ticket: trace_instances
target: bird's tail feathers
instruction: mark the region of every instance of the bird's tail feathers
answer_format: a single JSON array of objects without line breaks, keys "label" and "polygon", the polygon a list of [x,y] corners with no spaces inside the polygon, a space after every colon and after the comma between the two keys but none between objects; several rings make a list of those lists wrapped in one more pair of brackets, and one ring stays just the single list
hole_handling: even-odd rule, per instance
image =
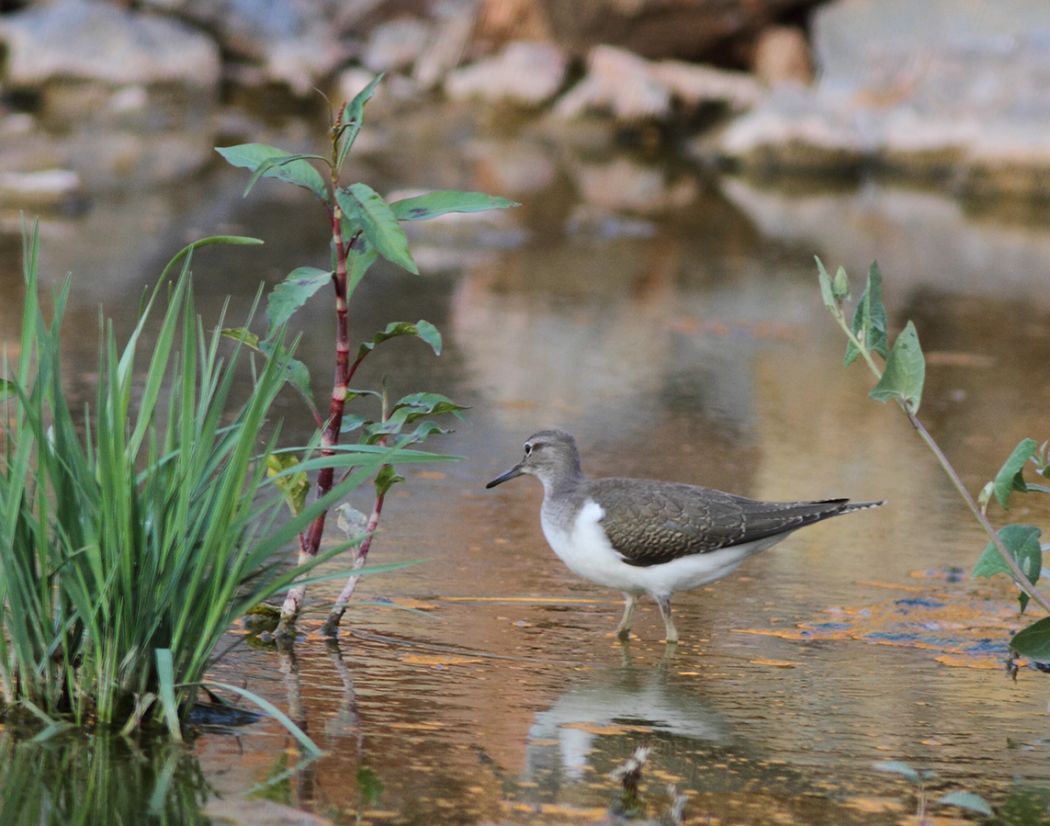
[{"label": "bird's tail feathers", "polygon": [[886,504],[886,500],[878,500],[876,501],[854,502],[847,503],[841,512],[844,513],[868,509],[874,509]]}]

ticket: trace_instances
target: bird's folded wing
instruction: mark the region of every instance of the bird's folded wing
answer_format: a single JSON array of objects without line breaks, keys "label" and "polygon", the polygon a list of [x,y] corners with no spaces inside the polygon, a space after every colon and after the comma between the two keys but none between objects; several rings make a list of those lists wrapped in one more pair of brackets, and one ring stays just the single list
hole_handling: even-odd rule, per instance
[{"label": "bird's folded wing", "polygon": [[643,566],[665,563],[684,556],[705,553],[785,533],[840,513],[848,500],[840,499],[817,502],[762,502],[711,489],[642,480],[596,480],[589,491],[605,513],[601,524],[613,547],[628,564]]}]

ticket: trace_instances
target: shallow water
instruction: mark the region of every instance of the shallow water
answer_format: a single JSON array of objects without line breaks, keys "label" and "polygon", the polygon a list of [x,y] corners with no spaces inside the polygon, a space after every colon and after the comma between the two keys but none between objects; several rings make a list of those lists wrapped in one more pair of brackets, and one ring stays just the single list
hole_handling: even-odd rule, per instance
[{"label": "shallow water", "polygon": [[[374,357],[355,385],[388,376],[394,391],[435,390],[472,406],[454,433],[433,444],[464,461],[409,469],[388,500],[374,561],[424,560],[417,566],[362,581],[336,649],[314,634],[341,583],[313,587],[294,658],[239,645],[216,671],[287,708],[329,754],[268,787],[265,796],[343,823],[568,823],[602,821],[618,795],[608,774],[638,746],[651,746],[641,800],[653,819],[667,812],[669,781],[687,796],[687,823],[898,823],[915,809],[907,783],[871,768],[875,761],[897,759],[937,772],[933,795],[963,787],[1018,812],[1050,788],[1047,676],[1027,668],[1012,682],[999,666],[1007,627],[1018,627],[1010,588],[974,584],[951,569],[971,566],[984,543],[937,467],[896,411],[865,398],[870,382],[860,367],[841,369],[842,338],[820,303],[811,255],[848,267],[858,283],[872,256],[881,261],[892,328],[914,319],[930,361],[922,415],[975,491],[1024,435],[1044,439],[1050,393],[1050,231],[966,212],[946,197],[870,184],[850,192],[794,194],[629,158],[467,131],[436,151],[424,143],[367,157],[358,173],[382,192],[412,184],[482,189],[516,197],[525,206],[494,221],[427,229],[415,241],[423,279],[382,269],[360,288],[351,309],[353,333],[361,338],[395,319],[428,318],[445,333],[446,352],[436,360],[420,342],[398,339]],[[548,550],[538,527],[539,486],[526,478],[487,492],[482,484],[518,460],[522,439],[547,425],[575,432],[590,474],[656,477],[715,486],[761,498],[888,498],[887,507],[806,529],[721,582],[674,599],[682,644],[667,652],[655,606],[642,604],[629,646],[613,639],[621,597],[575,579]],[[273,283],[294,266],[324,261],[324,232],[306,197],[265,183],[242,202],[243,174],[217,168],[182,187],[97,204],[81,218],[45,222],[43,262],[52,275],[75,271],[72,318],[93,339],[97,304],[126,315],[171,252],[190,238],[218,231],[259,235],[267,247],[203,251],[195,266],[198,294],[215,305],[232,292],[234,319],[248,306],[260,279]],[[251,788],[298,764],[293,742],[276,723],[261,722],[236,733],[205,733],[194,747],[212,806],[239,805]],[[329,375],[328,306],[317,300],[299,317],[319,396]],[[1015,506],[1012,519],[1050,525],[1050,508],[1029,498]],[[79,381],[88,387],[95,356],[80,344],[74,350]],[[5,340],[12,337],[18,309],[14,301],[0,309]],[[362,604],[386,599],[417,611]],[[628,224],[606,210],[629,207]],[[290,395],[281,412],[301,415]],[[2,274],[11,295],[18,275]],[[1027,813],[1006,822],[1041,822]]]}]

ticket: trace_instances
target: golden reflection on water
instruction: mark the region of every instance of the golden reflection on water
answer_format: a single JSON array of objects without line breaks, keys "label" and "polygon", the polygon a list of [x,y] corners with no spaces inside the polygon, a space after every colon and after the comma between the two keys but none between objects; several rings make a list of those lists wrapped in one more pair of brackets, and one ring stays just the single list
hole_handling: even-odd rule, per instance
[{"label": "golden reflection on water", "polygon": [[[420,241],[442,265],[425,280],[384,271],[361,289],[353,324],[361,335],[394,318],[428,318],[446,332],[446,353],[440,360],[400,342],[361,381],[390,372],[397,387],[441,391],[473,407],[441,447],[466,459],[436,471],[406,468],[409,483],[392,490],[374,560],[426,559],[426,564],[362,581],[338,651],[314,634],[339,583],[313,587],[295,658],[241,648],[216,670],[287,708],[329,754],[272,785],[267,795],[340,822],[425,824],[594,822],[604,820],[617,794],[608,773],[639,745],[652,746],[642,794],[654,819],[666,811],[668,782],[688,795],[687,823],[897,823],[914,809],[909,788],[870,767],[877,760],[902,759],[937,771],[936,792],[967,787],[1002,803],[1017,783],[1050,789],[1045,676],[1024,669],[1016,683],[995,671],[937,663],[924,649],[873,644],[873,639],[797,633],[823,618],[854,617],[891,600],[942,591],[947,567],[968,568],[984,544],[933,463],[892,408],[869,401],[862,368],[841,369],[841,338],[820,305],[810,261],[814,251],[860,275],[872,248],[882,260],[892,327],[913,316],[931,358],[923,413],[976,490],[1023,435],[1044,438],[1050,399],[1050,243],[1044,229],[976,224],[944,199],[875,189],[852,195],[788,197],[727,180],[725,198],[700,179],[651,214],[653,237],[605,241],[561,233],[566,204],[586,193],[554,175],[522,212],[526,243],[458,258],[431,235]],[[539,488],[526,480],[485,493],[483,482],[515,460],[525,435],[550,424],[574,430],[593,474],[649,476],[706,484],[765,498],[889,498],[887,507],[807,529],[721,582],[677,598],[675,613],[684,642],[667,659],[654,606],[640,610],[636,638],[624,649],[610,636],[620,610],[620,597],[574,579],[548,550],[538,527]],[[224,252],[221,280],[202,262],[202,294],[215,298],[235,288],[243,305],[259,283],[317,257],[299,205],[276,198],[250,206],[222,201],[223,229],[277,238],[261,271]],[[232,798],[297,764],[294,742],[274,723],[260,723],[234,735],[206,734],[196,748],[211,787]],[[328,374],[329,344],[319,336],[306,339],[302,352],[320,387]],[[1011,517],[1050,525],[1050,507],[1023,499]],[[990,636],[1002,640],[1013,595],[992,586],[1001,608]],[[303,329],[327,329],[328,309],[318,302],[305,309]],[[88,330],[103,283],[96,282],[77,305]],[[424,615],[362,604],[377,596],[428,609]],[[109,292],[132,307],[137,290],[110,284]],[[953,585],[960,600],[970,598],[966,580]],[[152,241],[137,261],[158,255]]]}]

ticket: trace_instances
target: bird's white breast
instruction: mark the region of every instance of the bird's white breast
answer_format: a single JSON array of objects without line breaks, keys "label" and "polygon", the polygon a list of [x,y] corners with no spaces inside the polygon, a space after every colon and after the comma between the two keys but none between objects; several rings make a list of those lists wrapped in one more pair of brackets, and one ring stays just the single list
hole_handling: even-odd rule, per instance
[{"label": "bird's white breast", "polygon": [[668,596],[676,591],[687,590],[718,579],[730,573],[747,557],[779,542],[786,534],[701,554],[685,556],[669,562],[648,566],[628,565],[610,543],[601,525],[604,511],[595,500],[587,500],[577,514],[569,530],[560,527],[545,505],[541,510],[542,529],[549,545],[570,570],[579,576],[602,585],[629,593]]}]

